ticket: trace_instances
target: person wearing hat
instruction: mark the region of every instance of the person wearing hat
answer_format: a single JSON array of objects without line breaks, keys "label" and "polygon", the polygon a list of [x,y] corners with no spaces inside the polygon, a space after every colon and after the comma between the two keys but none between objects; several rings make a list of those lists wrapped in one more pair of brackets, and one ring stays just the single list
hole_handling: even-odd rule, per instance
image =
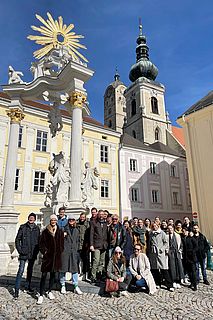
[{"label": "person wearing hat", "polygon": [[64,228],[64,250],[62,254],[62,265],[60,269],[60,274],[61,292],[62,294],[66,294],[66,290],[65,279],[66,272],[72,273],[72,283],[74,287],[74,292],[79,295],[82,294],[82,293],[78,285],[78,264],[79,258],[78,254],[80,243],[80,237],[78,228],[76,226],[76,219],[74,215],[69,215],[68,218],[68,223]]},{"label": "person wearing hat", "polygon": [[110,279],[118,282],[118,291],[116,292],[112,292],[111,295],[114,295],[119,297],[121,295],[128,297],[127,289],[131,280],[131,276],[126,274],[126,261],[125,257],[122,252],[121,248],[118,245],[115,249],[113,254],[108,264],[107,269],[107,277]]},{"label": "person wearing hat", "polygon": [[39,227],[35,223],[36,219],[36,215],[34,213],[30,213],[28,217],[28,221],[20,226],[17,234],[15,240],[15,245],[17,250],[19,254],[19,267],[16,278],[15,287],[15,299],[17,299],[19,295],[20,286],[25,267],[26,262],[28,261],[26,282],[25,285],[26,290],[32,292],[31,283],[34,263],[37,257],[39,250],[39,241],[40,231]]},{"label": "person wearing hat", "polygon": [[64,233],[57,225],[58,220],[56,215],[52,214],[50,217],[50,223],[42,232],[39,243],[39,249],[43,256],[42,260],[41,271],[42,273],[40,283],[40,295],[38,298],[37,304],[42,304],[43,300],[43,297],[45,289],[45,285],[47,273],[50,273],[48,293],[47,291],[47,297],[51,300],[56,299],[51,291],[54,283],[55,277],[55,273],[61,269],[62,263],[61,256],[64,249]]}]

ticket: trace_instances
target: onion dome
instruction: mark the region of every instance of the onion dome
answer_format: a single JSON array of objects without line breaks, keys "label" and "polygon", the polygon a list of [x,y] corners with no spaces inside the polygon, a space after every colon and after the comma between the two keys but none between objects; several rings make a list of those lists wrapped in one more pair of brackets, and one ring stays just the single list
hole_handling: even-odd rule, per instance
[{"label": "onion dome", "polygon": [[146,43],[146,38],[142,33],[142,26],[140,23],[139,28],[139,35],[136,42],[137,42],[136,53],[136,63],[132,66],[129,74],[129,78],[132,82],[136,81],[139,77],[144,77],[150,80],[155,80],[158,74],[158,70],[156,66],[149,60],[149,56],[148,51],[149,53],[149,48]]}]

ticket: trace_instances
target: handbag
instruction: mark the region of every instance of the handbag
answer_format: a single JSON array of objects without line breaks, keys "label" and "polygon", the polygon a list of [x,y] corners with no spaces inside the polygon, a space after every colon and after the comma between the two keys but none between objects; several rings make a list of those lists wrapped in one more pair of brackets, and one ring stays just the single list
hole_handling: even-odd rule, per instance
[{"label": "handbag", "polygon": [[108,278],[107,277],[106,282],[105,291],[108,292],[114,292],[118,291],[119,287],[119,286],[118,282]]}]

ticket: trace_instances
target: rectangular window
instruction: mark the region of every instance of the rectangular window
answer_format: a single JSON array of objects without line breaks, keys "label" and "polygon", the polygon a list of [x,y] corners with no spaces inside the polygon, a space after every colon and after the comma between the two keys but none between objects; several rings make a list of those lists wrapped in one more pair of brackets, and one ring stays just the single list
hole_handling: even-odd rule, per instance
[{"label": "rectangular window", "polygon": [[104,198],[108,198],[109,196],[109,181],[107,180],[101,180],[101,197]]},{"label": "rectangular window", "polygon": [[20,148],[22,145],[22,141],[23,131],[23,127],[21,126],[20,125],[19,130],[18,144],[18,148]]},{"label": "rectangular window", "polygon": [[172,165],[171,164],[170,175],[173,177],[177,177],[177,170],[176,166]]},{"label": "rectangular window", "polygon": [[34,178],[34,186],[33,191],[36,192],[42,192],[42,193],[44,192],[45,182],[45,172],[37,171],[35,171]]},{"label": "rectangular window", "polygon": [[172,195],[173,199],[173,203],[174,205],[178,205],[178,192],[173,192]]},{"label": "rectangular window", "polygon": [[101,162],[109,163],[108,162],[108,146],[102,145],[100,147],[100,158]]},{"label": "rectangular window", "polygon": [[140,201],[139,200],[138,189],[136,188],[132,188],[131,191],[131,201],[136,202]]},{"label": "rectangular window", "polygon": [[130,171],[137,171],[137,160],[135,159],[130,159]]},{"label": "rectangular window", "polygon": [[37,130],[36,148],[37,151],[42,151],[46,152],[47,150],[47,132],[41,131],[42,130]]},{"label": "rectangular window", "polygon": [[15,183],[15,187],[14,188],[16,192],[19,188],[19,179],[20,169],[16,169]]},{"label": "rectangular window", "polygon": [[152,199],[152,203],[159,203],[160,202],[159,199],[159,191],[157,190],[152,190],[151,193]]},{"label": "rectangular window", "polygon": [[150,162],[150,173],[152,174],[156,174],[157,172],[157,164],[154,162]]}]

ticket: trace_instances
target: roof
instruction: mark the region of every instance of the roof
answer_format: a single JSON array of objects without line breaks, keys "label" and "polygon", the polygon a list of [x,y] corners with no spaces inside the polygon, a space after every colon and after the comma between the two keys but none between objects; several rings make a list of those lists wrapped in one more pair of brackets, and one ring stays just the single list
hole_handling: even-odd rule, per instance
[{"label": "roof", "polygon": [[184,115],[188,115],[192,113],[207,107],[211,105],[213,106],[213,90],[211,91],[205,96],[193,105],[188,109],[180,116],[177,118],[181,118]]},{"label": "roof", "polygon": [[[32,107],[34,107],[43,111],[50,111],[51,109],[51,107],[47,104],[42,103],[35,101],[30,101],[24,100],[24,104],[27,106]],[[98,126],[103,127],[108,129],[108,127],[104,125],[100,122],[91,117],[87,116],[84,116],[83,119],[84,122],[90,124],[92,124]],[[60,108],[60,109],[62,116],[66,117],[67,118],[71,118],[69,112],[65,109]],[[5,93],[4,92],[0,92],[0,98],[6,99],[6,100],[10,101],[10,100],[9,96]]]},{"label": "roof", "polygon": [[177,126],[172,126],[172,133],[173,135],[180,144],[184,147],[185,147],[185,141],[184,137],[183,128],[175,127]]},{"label": "roof", "polygon": [[156,142],[150,145],[147,145],[142,142],[139,140],[134,138],[128,134],[127,133],[123,133],[125,134],[121,137],[121,142],[124,146],[131,147],[157,153],[155,152],[161,153],[173,155],[179,157],[183,157],[184,155],[184,154],[175,149],[175,150],[171,148],[167,145],[164,145],[164,144],[160,142]]}]

